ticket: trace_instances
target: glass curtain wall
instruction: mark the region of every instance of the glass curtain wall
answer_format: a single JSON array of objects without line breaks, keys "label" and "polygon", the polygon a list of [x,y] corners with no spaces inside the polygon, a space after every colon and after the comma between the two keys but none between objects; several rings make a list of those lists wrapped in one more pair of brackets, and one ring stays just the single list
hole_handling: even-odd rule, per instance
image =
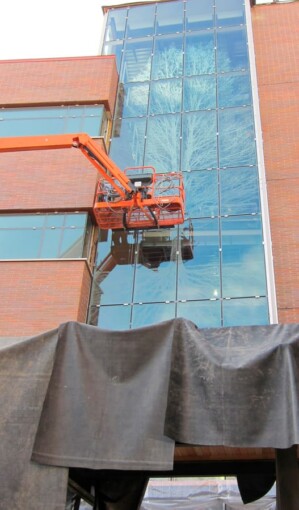
[{"label": "glass curtain wall", "polygon": [[113,160],[123,169],[128,166],[153,165],[157,172],[183,171],[186,192],[186,222],[178,228],[159,231],[100,234],[90,314],[90,322],[104,328],[124,329],[142,326],[176,317],[186,317],[201,327],[214,327],[236,325],[261,325],[269,322],[256,148],[247,39],[245,8],[242,0],[179,0],[109,9],[103,53],[117,55],[120,79],[110,154]]}]

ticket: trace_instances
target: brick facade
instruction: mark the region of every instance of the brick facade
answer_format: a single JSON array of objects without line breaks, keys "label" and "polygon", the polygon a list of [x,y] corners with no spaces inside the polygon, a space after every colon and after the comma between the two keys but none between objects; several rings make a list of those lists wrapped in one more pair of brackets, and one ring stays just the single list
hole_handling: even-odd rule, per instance
[{"label": "brick facade", "polygon": [[268,195],[269,203],[276,286],[278,305],[279,322],[299,322],[299,239],[298,235],[299,213],[298,201],[299,191],[299,156],[298,133],[299,103],[299,73],[298,58],[299,36],[298,26],[299,20],[299,2],[289,4],[257,6],[252,9],[252,18],[260,103]]}]

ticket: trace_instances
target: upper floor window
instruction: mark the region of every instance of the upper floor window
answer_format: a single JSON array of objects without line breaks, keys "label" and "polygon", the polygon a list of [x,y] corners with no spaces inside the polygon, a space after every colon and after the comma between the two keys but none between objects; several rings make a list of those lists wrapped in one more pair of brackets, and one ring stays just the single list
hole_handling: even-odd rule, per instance
[{"label": "upper floor window", "polygon": [[66,258],[87,258],[88,254],[92,227],[87,213],[54,213],[50,214],[32,214],[0,215],[0,259],[4,260],[21,259],[43,259]]},{"label": "upper floor window", "polygon": [[68,133],[78,133],[82,132],[87,133],[93,137],[102,136],[106,139],[107,125],[107,120],[104,105],[73,105],[69,106],[53,106],[37,107],[15,108],[0,108],[0,137],[21,136],[27,136]]}]

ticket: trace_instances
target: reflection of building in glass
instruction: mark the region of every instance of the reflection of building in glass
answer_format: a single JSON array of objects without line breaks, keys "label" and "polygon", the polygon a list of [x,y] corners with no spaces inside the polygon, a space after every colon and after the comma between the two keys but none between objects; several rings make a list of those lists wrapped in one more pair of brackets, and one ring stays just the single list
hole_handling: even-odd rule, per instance
[{"label": "reflection of building in glass", "polygon": [[[153,165],[158,172],[183,171],[186,193],[188,222],[172,236],[177,239],[192,226],[193,249],[191,258],[184,259],[178,249],[173,258],[162,261],[154,270],[140,265],[140,254],[144,233],[135,231],[129,250],[134,254],[126,268],[118,262],[105,276],[105,292],[100,301],[93,300],[91,318],[94,324],[95,309],[100,307],[97,324],[109,326],[111,317],[116,311],[120,320],[110,327],[127,328],[144,325],[177,316],[189,318],[201,327],[226,325],[267,324],[276,317],[271,302],[269,309],[268,294],[273,287],[271,263],[267,260],[268,282],[266,276],[263,229],[267,229],[267,213],[262,214],[264,196],[260,194],[259,182],[263,177],[263,169],[258,163],[255,125],[254,118],[259,114],[254,110],[249,47],[252,43],[246,27],[250,22],[250,9],[242,0],[226,1],[177,0],[106,8],[107,21],[103,49],[104,54],[116,54],[120,76],[119,93],[119,104],[116,108],[110,154],[120,167],[139,165]],[[109,242],[98,244],[98,268],[110,250]],[[118,286],[120,279],[125,290],[119,292]]]}]

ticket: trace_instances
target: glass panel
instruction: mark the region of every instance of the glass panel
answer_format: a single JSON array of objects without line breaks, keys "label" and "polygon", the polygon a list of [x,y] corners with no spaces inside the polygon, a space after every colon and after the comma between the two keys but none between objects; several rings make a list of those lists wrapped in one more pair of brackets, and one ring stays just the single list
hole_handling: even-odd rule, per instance
[{"label": "glass panel", "polygon": [[0,259],[26,259],[33,258],[31,259],[39,258],[39,253],[42,234],[42,230],[27,230],[16,229],[12,230],[4,230],[0,231]]},{"label": "glass panel", "polygon": [[219,252],[219,232],[218,219],[208,219],[204,220],[192,220],[193,232],[193,257],[180,263],[178,269],[178,299],[182,300],[215,298],[220,297],[220,275]]},{"label": "glass panel", "polygon": [[221,214],[225,215],[250,214],[260,212],[259,189],[258,176],[256,168],[240,168],[238,169],[228,169],[220,171],[221,195]]},{"label": "glass panel", "polygon": [[223,324],[225,327],[232,326],[240,326],[263,325],[269,324],[269,317],[267,299],[263,298],[255,299],[241,299],[223,300]]},{"label": "glass panel", "polygon": [[149,89],[149,83],[144,83],[142,84],[127,84],[122,86],[118,96],[117,116],[122,117],[127,117],[142,116],[147,114],[148,103]]},{"label": "glass panel", "polygon": [[193,171],[189,173],[184,172],[184,183],[186,191],[186,212],[189,217],[208,217],[218,215],[218,180],[217,171],[212,171]]},{"label": "glass panel", "polygon": [[248,108],[223,110],[219,111],[219,149],[220,167],[250,165],[256,163],[256,155],[255,138],[253,118],[252,110],[249,106]]},{"label": "glass panel", "polygon": [[132,301],[132,293],[134,270],[134,257],[135,247],[133,234],[122,231],[114,231],[108,241],[103,243],[99,243],[98,248],[100,261],[97,267],[94,275],[92,295],[92,304],[105,304],[128,303]]},{"label": "glass panel", "polygon": [[59,246],[61,238],[63,233],[61,229],[57,227],[57,229],[53,228],[52,230],[48,229],[44,230],[43,234],[41,250],[40,257],[43,258],[59,258]]},{"label": "glass panel", "polygon": [[59,256],[63,258],[78,258],[82,257],[84,240],[84,229],[77,228],[79,229],[64,229],[62,241],[60,248]]},{"label": "glass panel", "polygon": [[138,119],[133,119],[115,120],[114,124],[113,137],[111,144],[110,156],[115,163],[122,168],[129,166],[139,166],[143,165],[143,158],[145,139],[145,134],[146,120],[142,118]]},{"label": "glass panel", "polygon": [[182,75],[183,67],[182,40],[182,36],[169,36],[167,37],[157,37],[156,39],[153,60],[152,79],[180,77]]},{"label": "glass panel", "polygon": [[221,327],[221,309],[219,301],[196,301],[194,302],[178,303],[177,308],[177,316],[190,320],[194,323],[200,328],[217,327]]},{"label": "glass panel", "polygon": [[98,326],[103,329],[116,330],[125,330],[130,328],[130,324],[131,306],[102,306],[99,308],[95,309],[92,306],[92,312],[93,320],[91,323]]},{"label": "glass panel", "polygon": [[18,228],[31,228],[36,227],[38,228],[43,226],[45,221],[46,216],[37,214],[33,215],[14,215],[10,216],[0,214],[0,228],[11,229]]},{"label": "glass panel", "polygon": [[216,108],[216,87],[215,76],[195,76],[197,77],[185,78],[184,83],[184,111],[207,109],[211,109]]},{"label": "glass panel", "polygon": [[156,33],[159,34],[175,33],[183,31],[183,4],[180,0],[179,2],[170,2],[165,4],[161,3],[157,5],[156,28]]},{"label": "glass panel", "polygon": [[66,226],[85,227],[86,225],[87,218],[87,214],[85,213],[79,213],[75,214],[66,214],[65,217],[65,224]]},{"label": "glass panel", "polygon": [[172,230],[164,229],[166,230],[144,232],[143,237],[138,248],[138,263],[136,270],[134,293],[134,302],[153,302],[171,300],[175,300],[176,276],[177,244],[177,229]]},{"label": "glass panel", "polygon": [[123,45],[123,41],[115,41],[117,42],[106,43],[103,48],[103,55],[115,55],[116,57],[116,63],[118,71],[119,73],[121,62],[122,53]]},{"label": "glass panel", "polygon": [[47,228],[56,227],[62,227],[64,224],[66,219],[66,215],[64,214],[49,214],[44,216],[45,220],[44,223]]},{"label": "glass panel", "polygon": [[132,7],[130,8],[128,13],[127,32],[126,36],[134,38],[139,37],[143,37],[153,35],[154,29],[155,9],[155,5],[142,5],[144,6]]},{"label": "glass panel", "polygon": [[152,83],[151,87],[150,104],[150,108],[149,113],[154,114],[173,113],[181,111],[182,91],[182,79],[172,79],[170,80],[160,80]]},{"label": "glass panel", "polygon": [[223,297],[235,297],[256,296],[265,295],[266,289],[264,259],[264,251],[262,241],[262,229],[260,217],[231,217],[221,219],[222,227],[222,261]]},{"label": "glass panel", "polygon": [[232,29],[219,30],[217,37],[217,60],[218,72],[221,72],[234,70],[249,69],[249,64],[247,46],[246,28],[230,28]]},{"label": "glass panel", "polygon": [[178,171],[180,166],[180,114],[174,114],[172,115],[163,115],[150,117],[148,121],[147,139],[145,157],[145,165],[153,165],[158,173],[163,172]]},{"label": "glass panel", "polygon": [[216,22],[217,26],[239,25],[245,23],[245,19],[244,2],[240,0],[216,0]]},{"label": "glass panel", "polygon": [[107,25],[105,37],[105,41],[115,40],[116,39],[120,39],[124,37],[125,28],[126,24],[127,9],[113,9],[109,11]]},{"label": "glass panel", "polygon": [[248,73],[236,73],[232,74],[218,75],[218,102],[220,108],[226,107],[237,106],[249,105],[252,101],[251,94],[251,88],[250,81]]},{"label": "glass panel", "polygon": [[213,0],[188,0],[186,7],[186,30],[197,30],[211,28],[213,27]]},{"label": "glass panel", "polygon": [[150,79],[152,49],[153,43],[151,38],[137,40],[126,42],[124,51],[120,81],[123,82],[131,82],[129,81],[137,82],[146,81]]},{"label": "glass panel", "polygon": [[217,167],[217,134],[216,111],[203,111],[201,112],[196,112],[188,113],[183,116],[183,133],[182,148],[183,152],[182,161],[182,167],[184,171]]},{"label": "glass panel", "polygon": [[[101,133],[101,129],[102,119],[99,119],[99,117],[86,117],[82,119],[81,125],[82,125],[81,129],[82,131],[87,133],[91,136],[99,136]],[[68,128],[68,132],[77,132],[71,130],[75,127],[73,125],[72,128]]]},{"label": "glass panel", "polygon": [[215,51],[214,46],[215,46],[213,33],[207,32],[186,35],[185,58],[185,75],[193,75],[215,73]]},{"label": "glass panel", "polygon": [[[74,117],[76,118],[70,118],[66,119],[64,132],[73,133],[88,132],[94,134],[95,136],[98,135],[99,129],[99,122],[97,118],[97,122],[95,122],[94,118]],[[87,122],[91,120],[91,123]],[[96,128],[93,126],[96,125]]]},{"label": "glass panel", "polygon": [[134,305],[133,310],[132,328],[142,327],[164,321],[169,320],[175,317],[175,305],[172,303],[168,304],[154,304],[138,305]]}]

